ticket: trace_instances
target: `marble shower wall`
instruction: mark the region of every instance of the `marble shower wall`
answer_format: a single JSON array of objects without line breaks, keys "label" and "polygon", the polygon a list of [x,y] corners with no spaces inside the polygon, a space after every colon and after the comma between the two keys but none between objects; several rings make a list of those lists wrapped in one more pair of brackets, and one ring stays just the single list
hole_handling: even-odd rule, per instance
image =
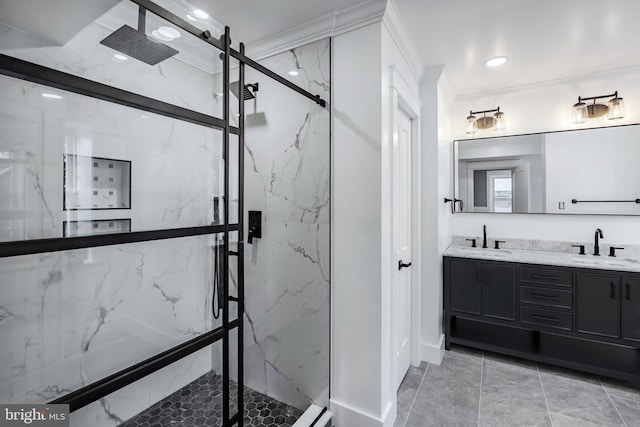
[{"label": "marble shower wall", "polygon": [[[7,77],[0,77],[0,241],[62,236],[63,220],[131,218],[132,231],[204,225],[212,223],[212,197],[220,194],[221,134],[208,128]],[[47,402],[215,327],[210,315],[212,251],[212,235],[0,259],[0,403]],[[122,63],[113,60],[113,52],[98,41],[124,22],[117,20],[131,8],[126,0],[75,36],[65,46],[2,51],[2,53],[209,114],[220,109],[214,98],[215,86],[211,72],[187,63],[187,51],[154,67],[132,60]],[[132,201],[130,210],[104,211],[63,211],[63,153],[128,160],[132,162]],[[114,426],[210,370],[212,348],[207,348],[72,414],[71,426]],[[61,99],[42,98],[43,92],[61,95]],[[125,18],[136,25],[137,10],[133,16]]]},{"label": "marble shower wall", "polygon": [[[329,391],[330,251],[330,123],[329,106],[324,108],[247,67],[246,83],[260,82],[257,100],[246,101],[245,210],[262,210],[262,237],[245,246],[245,378],[245,384],[254,389],[303,410],[311,403],[323,406],[328,405]],[[313,94],[319,94],[328,102],[330,98],[330,39],[325,39],[260,61],[263,65],[290,79]],[[289,77],[288,71],[297,70],[299,76]],[[235,97],[232,106],[237,109]]]}]

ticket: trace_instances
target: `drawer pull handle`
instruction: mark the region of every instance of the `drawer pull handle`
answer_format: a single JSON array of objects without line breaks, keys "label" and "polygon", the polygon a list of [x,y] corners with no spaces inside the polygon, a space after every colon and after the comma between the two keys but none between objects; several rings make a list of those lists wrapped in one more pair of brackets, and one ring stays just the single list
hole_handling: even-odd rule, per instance
[{"label": "drawer pull handle", "polygon": [[541,275],[537,274],[533,274],[532,277],[532,278],[539,279],[556,280],[555,281],[559,280],[559,277],[555,276]]},{"label": "drawer pull handle", "polygon": [[541,299],[552,300],[558,300],[558,297],[554,296],[539,294],[532,294],[531,296],[535,298]]},{"label": "drawer pull handle", "polygon": [[559,320],[558,318],[545,316],[537,315],[532,315],[531,317],[534,319],[548,321],[554,322],[558,322]]},{"label": "drawer pull handle", "polygon": [[612,281],[610,284],[610,297],[613,299],[615,299],[616,295],[615,289],[615,285]]},{"label": "drawer pull handle", "polygon": [[630,284],[628,283],[626,283],[626,299],[629,301],[631,301],[631,293]]}]

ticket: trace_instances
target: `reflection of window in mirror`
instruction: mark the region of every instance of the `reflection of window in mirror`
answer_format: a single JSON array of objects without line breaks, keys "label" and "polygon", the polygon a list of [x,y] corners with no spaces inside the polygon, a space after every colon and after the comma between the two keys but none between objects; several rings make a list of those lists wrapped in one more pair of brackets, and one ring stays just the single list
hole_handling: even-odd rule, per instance
[{"label": "reflection of window in mirror", "polygon": [[489,196],[489,212],[513,212],[513,202],[512,179],[511,170],[499,170],[497,171],[487,171],[488,182],[489,186],[488,192]]}]

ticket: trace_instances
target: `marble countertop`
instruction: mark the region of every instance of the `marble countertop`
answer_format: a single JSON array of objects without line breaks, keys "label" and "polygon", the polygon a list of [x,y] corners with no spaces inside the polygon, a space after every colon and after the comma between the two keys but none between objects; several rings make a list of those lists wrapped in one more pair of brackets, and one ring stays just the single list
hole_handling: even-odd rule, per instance
[{"label": "marble countertop", "polygon": [[574,253],[537,250],[515,249],[510,248],[495,250],[497,249],[487,249],[457,246],[451,246],[444,252],[444,256],[502,261],[536,264],[597,269],[634,272],[640,272],[640,262],[635,259],[629,259],[622,256],[618,257],[609,257],[606,253],[600,256],[586,255],[579,255]]}]

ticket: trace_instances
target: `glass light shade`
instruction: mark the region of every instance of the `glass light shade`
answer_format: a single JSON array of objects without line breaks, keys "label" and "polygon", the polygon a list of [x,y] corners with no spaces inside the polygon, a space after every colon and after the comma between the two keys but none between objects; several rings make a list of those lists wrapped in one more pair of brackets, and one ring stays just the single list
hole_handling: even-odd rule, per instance
[{"label": "glass light shade", "polygon": [[587,121],[588,117],[588,112],[587,105],[583,102],[579,102],[574,104],[572,108],[572,117],[571,122],[577,124],[583,123]]},{"label": "glass light shade", "polygon": [[622,119],[626,114],[623,98],[616,97],[608,101],[608,105],[609,109],[606,117],[610,120]]},{"label": "glass light shade", "polygon": [[472,135],[476,133],[477,133],[478,130],[476,121],[476,117],[472,115],[471,115],[467,117],[466,122],[466,128],[465,132]]},{"label": "glass light shade", "polygon": [[496,112],[494,115],[494,123],[493,130],[496,131],[502,131],[506,129],[506,126],[503,112]]}]

